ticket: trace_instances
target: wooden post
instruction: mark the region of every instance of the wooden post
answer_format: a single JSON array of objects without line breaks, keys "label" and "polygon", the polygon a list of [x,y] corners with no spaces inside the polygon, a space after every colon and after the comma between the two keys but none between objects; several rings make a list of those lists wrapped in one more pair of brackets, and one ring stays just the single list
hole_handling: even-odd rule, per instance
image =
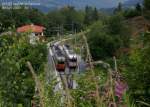
[{"label": "wooden post", "polygon": [[40,81],[37,76],[30,62],[28,60],[27,65],[31,73],[36,85],[35,88],[37,88],[39,94],[40,100],[40,107],[44,107],[44,103],[43,99],[44,97],[42,91],[42,87]]},{"label": "wooden post", "polygon": [[83,39],[84,39],[87,51],[87,58],[89,62],[91,71],[92,71],[92,76],[93,76],[96,87],[96,91],[95,89],[96,93],[96,98],[95,98],[97,106],[97,107],[101,106],[100,105],[101,100],[99,94],[99,88],[98,83],[96,78],[95,80],[96,76],[95,73],[93,69],[94,67],[92,62],[92,58],[89,47],[86,36],[83,34]]},{"label": "wooden post", "polygon": [[114,59],[115,67],[115,71],[117,72],[118,71],[117,68],[117,63],[115,55],[113,58]]}]

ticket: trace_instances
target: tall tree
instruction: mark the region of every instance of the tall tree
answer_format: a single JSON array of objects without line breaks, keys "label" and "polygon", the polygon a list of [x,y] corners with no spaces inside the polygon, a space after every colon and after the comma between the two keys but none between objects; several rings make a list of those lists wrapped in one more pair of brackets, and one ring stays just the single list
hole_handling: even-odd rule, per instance
[{"label": "tall tree", "polygon": [[92,18],[92,7],[88,6],[86,6],[85,9],[85,13],[84,24],[88,25],[91,24]]},{"label": "tall tree", "polygon": [[117,14],[109,18],[108,23],[107,27],[108,25],[108,30],[109,34],[114,35],[118,36],[116,37],[120,39],[121,39],[122,43],[123,48],[124,47],[128,47],[129,46],[130,32],[129,25],[128,27],[124,21],[124,16],[123,18],[122,14]]},{"label": "tall tree", "polygon": [[70,6],[66,7],[61,10],[61,12],[65,18],[65,25],[64,25],[66,30],[73,31],[73,33],[75,29],[77,29],[81,28],[81,24],[83,23],[83,15],[82,17],[81,13],[76,10],[75,9],[74,7]]},{"label": "tall tree", "polygon": [[115,51],[116,51],[116,47],[115,42],[113,38],[113,36],[108,35],[106,31],[107,31],[107,30],[102,23],[103,22],[99,22],[99,21],[95,23],[94,23],[91,28],[91,30],[88,34],[88,42],[90,47],[91,53],[93,57],[94,60],[104,59],[110,57],[112,57]]},{"label": "tall tree", "polygon": [[144,8],[148,10],[150,10],[150,0],[144,0]]},{"label": "tall tree", "polygon": [[114,11],[114,13],[122,12],[123,9],[121,1],[120,3],[119,1],[118,6]]},{"label": "tall tree", "polygon": [[142,11],[142,7],[141,7],[140,3],[137,3],[136,5],[136,9],[139,13],[140,12]]},{"label": "tall tree", "polygon": [[96,7],[95,8],[89,7],[91,6],[86,6],[85,9],[85,13],[84,24],[89,25],[98,20],[99,18],[99,13]]},{"label": "tall tree", "polygon": [[93,11],[93,20],[96,21],[99,19],[99,14],[97,8],[95,7]]},{"label": "tall tree", "polygon": [[143,13],[146,19],[150,20],[150,0],[144,0],[144,9]]}]

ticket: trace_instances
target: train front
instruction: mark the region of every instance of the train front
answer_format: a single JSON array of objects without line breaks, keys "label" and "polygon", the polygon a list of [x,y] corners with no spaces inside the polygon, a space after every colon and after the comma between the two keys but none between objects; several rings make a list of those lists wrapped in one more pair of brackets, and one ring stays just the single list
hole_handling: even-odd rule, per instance
[{"label": "train front", "polygon": [[70,49],[72,48],[68,45],[64,45],[63,48],[66,56],[67,62],[69,68],[76,69],[77,67],[77,54],[72,50],[74,49]]}]

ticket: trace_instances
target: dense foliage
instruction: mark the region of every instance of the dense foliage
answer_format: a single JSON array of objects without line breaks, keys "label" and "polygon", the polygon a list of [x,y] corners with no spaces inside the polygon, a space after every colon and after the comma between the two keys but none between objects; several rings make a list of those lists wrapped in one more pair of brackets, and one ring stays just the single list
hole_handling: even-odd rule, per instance
[{"label": "dense foliage", "polygon": [[93,26],[92,24],[91,30],[88,35],[88,39],[91,50],[92,55],[94,59],[98,60],[108,58],[106,57],[111,57],[115,55],[117,50],[124,47],[125,48],[129,47],[130,32],[129,28],[128,27],[123,21],[123,17],[119,14],[117,14],[105,20],[106,21],[96,22]]},{"label": "dense foliage", "polygon": [[30,72],[26,65],[26,62],[29,61],[32,63],[34,68],[37,73],[40,73],[44,71],[44,69],[43,65],[46,60],[46,48],[44,45],[40,44],[34,46],[30,45],[26,36],[24,35],[20,36],[22,37],[12,36],[8,36],[4,35],[6,36],[0,38],[0,76],[1,74],[0,83],[0,96],[2,97],[2,101],[0,103],[1,106],[5,105],[6,106],[17,106],[14,104],[22,104],[26,106],[30,105],[31,100],[34,94],[34,81]]},{"label": "dense foliage", "polygon": [[149,82],[150,78],[149,74],[150,76],[150,65],[149,67],[150,61],[147,59],[149,58],[150,50],[150,35],[149,33],[145,33],[139,40],[137,40],[139,45],[140,43],[142,48],[136,47],[134,47],[128,60],[128,66],[127,66],[125,71],[124,73],[128,82],[128,85],[129,83],[131,93],[137,101],[141,101],[150,102],[149,97],[150,99],[150,92],[149,94],[150,87]]},{"label": "dense foliage", "polygon": [[150,10],[150,1],[148,0],[144,0],[144,5],[145,9]]}]

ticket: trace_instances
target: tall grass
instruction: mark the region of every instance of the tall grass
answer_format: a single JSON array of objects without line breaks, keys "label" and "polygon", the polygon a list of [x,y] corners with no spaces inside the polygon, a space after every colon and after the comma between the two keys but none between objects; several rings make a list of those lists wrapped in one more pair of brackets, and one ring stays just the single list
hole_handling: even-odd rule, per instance
[{"label": "tall grass", "polygon": [[131,100],[130,95],[129,96],[126,92],[123,97],[124,101],[124,103],[125,103],[127,107],[136,107],[135,102]]}]

